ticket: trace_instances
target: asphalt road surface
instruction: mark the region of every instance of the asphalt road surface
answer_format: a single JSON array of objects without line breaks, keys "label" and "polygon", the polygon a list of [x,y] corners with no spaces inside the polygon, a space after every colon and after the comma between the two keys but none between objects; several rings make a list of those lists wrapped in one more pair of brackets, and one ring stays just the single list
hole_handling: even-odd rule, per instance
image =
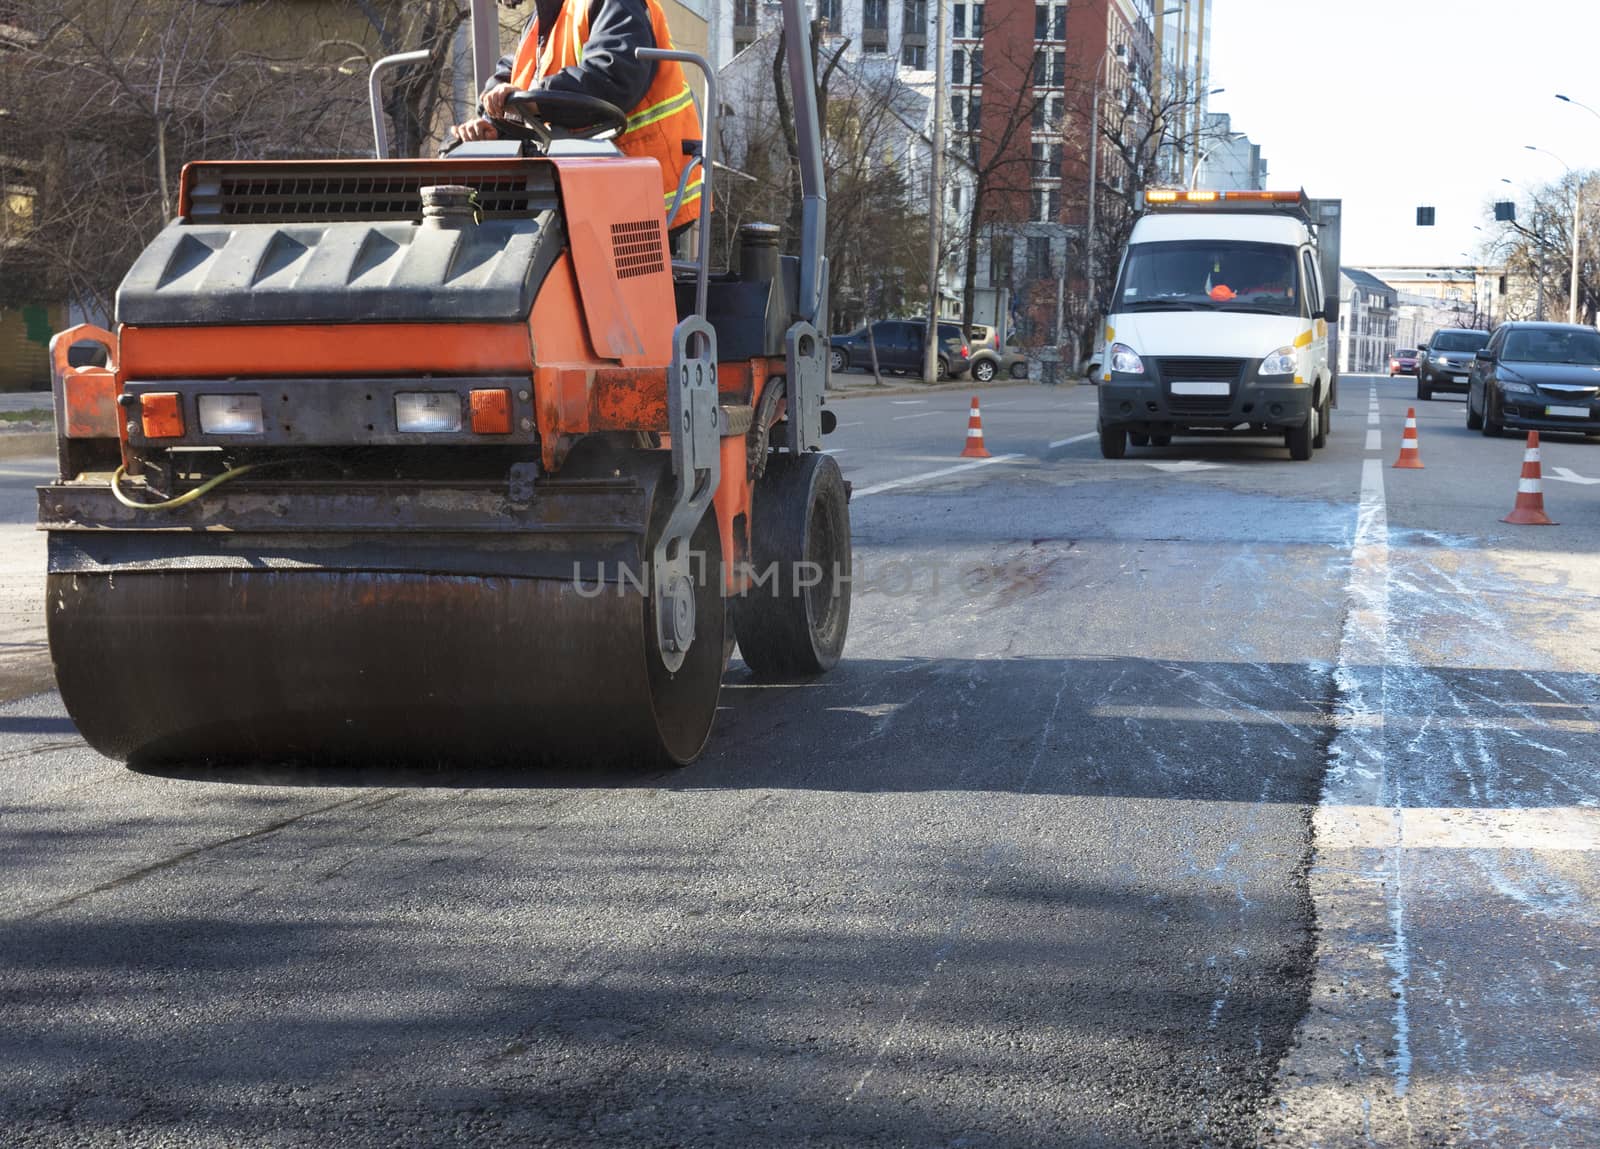
[{"label": "asphalt road surface", "polygon": [[0,842],[8,882],[0,946],[0,1141],[12,1145],[1219,1146],[1600,1144],[1596,721],[1600,443],[1546,440],[1546,501],[1560,527],[1507,527],[1523,446],[1466,432],[1459,399],[1419,404],[1424,471],[1392,470],[1410,384],[1347,378],[1329,447],[1304,464],[1268,440],[1206,438],[1099,459],[1091,388],[1004,387],[981,393],[989,462],[965,462],[966,393],[853,397],[838,403],[833,449],[852,483],[858,585],[846,662],[815,684],[763,687],[734,663],[711,750],[696,766],[673,773],[274,768],[136,773],[85,749],[51,692],[0,705]]}]

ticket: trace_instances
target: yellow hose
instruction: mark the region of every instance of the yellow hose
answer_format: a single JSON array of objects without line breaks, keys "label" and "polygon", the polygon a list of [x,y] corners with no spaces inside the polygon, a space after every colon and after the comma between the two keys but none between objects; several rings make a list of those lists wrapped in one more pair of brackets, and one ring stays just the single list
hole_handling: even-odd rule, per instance
[{"label": "yellow hose", "polygon": [[170,499],[153,503],[138,502],[128,497],[119,486],[125,474],[125,467],[119,464],[112,478],[111,489],[114,496],[121,505],[135,510],[156,512],[176,509],[194,501],[223,484],[267,464],[249,464],[223,472],[193,489]]}]

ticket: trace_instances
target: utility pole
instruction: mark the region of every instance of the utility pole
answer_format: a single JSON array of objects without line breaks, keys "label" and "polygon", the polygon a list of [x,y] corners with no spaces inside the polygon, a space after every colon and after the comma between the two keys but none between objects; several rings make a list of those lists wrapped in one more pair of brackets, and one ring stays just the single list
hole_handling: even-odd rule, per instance
[{"label": "utility pole", "polygon": [[1545,282],[1546,266],[1544,246],[1542,240],[1538,247],[1538,258],[1536,308],[1536,320],[1542,322],[1545,318]]},{"label": "utility pole", "polygon": [[1162,111],[1164,98],[1162,85],[1165,51],[1164,47],[1166,19],[1165,0],[1157,0],[1154,9],[1154,57],[1151,81],[1152,136],[1155,142],[1155,174],[1157,181],[1162,177],[1161,158],[1161,145],[1164,131]]},{"label": "utility pole", "polygon": [[1178,186],[1185,186],[1187,182],[1187,162],[1184,154],[1188,131],[1189,102],[1191,86],[1188,72],[1190,35],[1190,6],[1193,0],[1183,0],[1182,28],[1178,75],[1179,109],[1179,125],[1175,140],[1176,145]]},{"label": "utility pole", "polygon": [[1579,291],[1582,209],[1583,171],[1578,171],[1575,175],[1575,190],[1573,220],[1571,282],[1569,298],[1568,324],[1578,324],[1578,309]]},{"label": "utility pole", "polygon": [[942,188],[945,144],[946,70],[947,64],[945,42],[947,0],[933,0],[936,6],[934,116],[931,167],[928,282],[929,302],[923,375],[926,384],[937,380],[939,340],[938,335],[939,273],[941,264],[942,228],[944,197]]},{"label": "utility pole", "polygon": [[1201,93],[1207,92],[1207,79],[1205,73],[1205,49],[1207,0],[1194,0],[1198,5],[1198,22],[1195,46],[1195,79],[1191,153],[1194,158],[1194,175],[1198,175],[1201,136],[1203,128],[1202,119]]}]

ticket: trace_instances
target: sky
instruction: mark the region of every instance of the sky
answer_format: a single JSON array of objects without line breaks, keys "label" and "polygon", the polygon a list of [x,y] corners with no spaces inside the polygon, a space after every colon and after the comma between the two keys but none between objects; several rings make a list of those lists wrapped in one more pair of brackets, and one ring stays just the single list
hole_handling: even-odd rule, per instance
[{"label": "sky", "polygon": [[[1564,169],[1551,157],[1523,150],[1528,143],[1550,150],[1574,168],[1600,169],[1600,119],[1554,98],[1557,91],[1600,109],[1600,0],[1212,0],[1212,86],[1227,89],[1211,99],[1211,110],[1231,114],[1233,131],[1244,131],[1263,149],[1271,188],[1304,188],[1310,196],[1344,199],[1343,262],[1359,266],[1466,263],[1485,236],[1472,225],[1493,229],[1485,205],[1497,197],[1526,201],[1526,189],[1561,178]],[[1414,209],[1421,204],[1436,207],[1436,227],[1417,228]]]}]

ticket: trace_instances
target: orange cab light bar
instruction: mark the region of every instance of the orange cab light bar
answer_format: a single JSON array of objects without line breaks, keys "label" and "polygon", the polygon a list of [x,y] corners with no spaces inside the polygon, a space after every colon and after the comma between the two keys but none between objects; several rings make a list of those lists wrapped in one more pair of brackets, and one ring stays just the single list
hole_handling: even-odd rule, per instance
[{"label": "orange cab light bar", "polygon": [[1305,199],[1303,191],[1267,191],[1249,190],[1239,191],[1150,189],[1145,192],[1145,203],[1150,204],[1203,203],[1208,204],[1221,202],[1236,203],[1250,202],[1267,203],[1302,203]]}]

